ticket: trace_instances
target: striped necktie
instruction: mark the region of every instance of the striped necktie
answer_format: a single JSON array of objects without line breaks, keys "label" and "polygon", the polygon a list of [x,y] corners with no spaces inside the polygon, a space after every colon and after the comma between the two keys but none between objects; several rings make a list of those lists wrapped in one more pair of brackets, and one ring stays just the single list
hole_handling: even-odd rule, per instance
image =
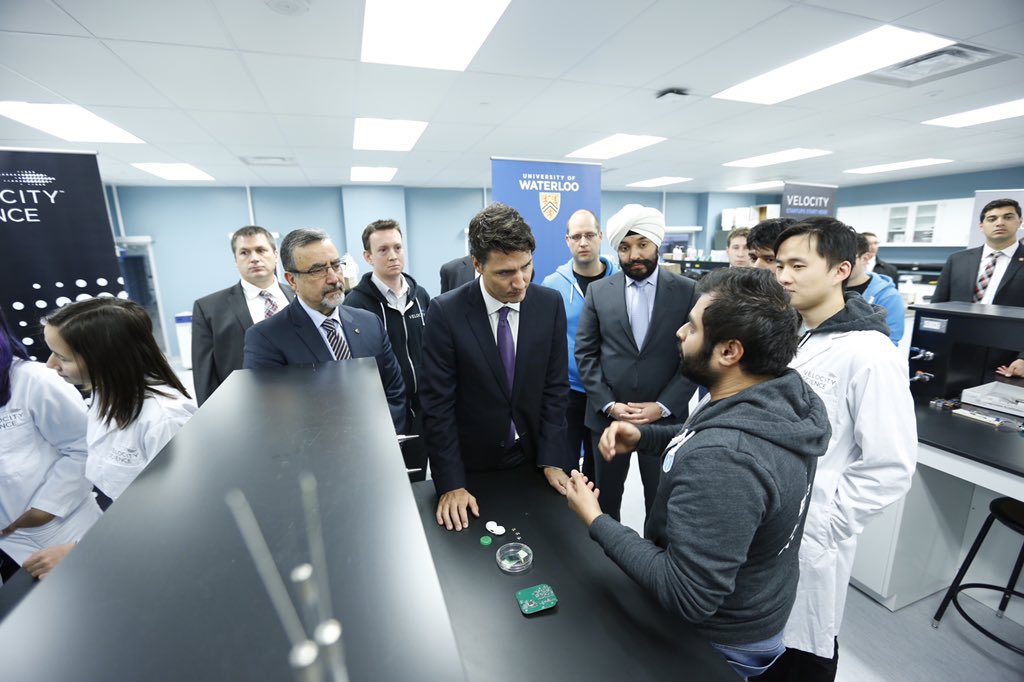
[{"label": "striped necktie", "polygon": [[271,294],[265,290],[261,290],[258,295],[264,299],[264,309],[265,319],[272,317],[278,311],[278,307]]},{"label": "striped necktie", "polygon": [[1003,253],[1000,251],[994,251],[988,255],[989,259],[979,277],[975,286],[973,302],[978,303],[983,299],[993,276],[997,259]]},{"label": "striped necktie", "polygon": [[340,333],[336,327],[337,323],[333,318],[326,318],[322,324],[336,360],[346,360],[352,357],[349,347],[342,333]]}]

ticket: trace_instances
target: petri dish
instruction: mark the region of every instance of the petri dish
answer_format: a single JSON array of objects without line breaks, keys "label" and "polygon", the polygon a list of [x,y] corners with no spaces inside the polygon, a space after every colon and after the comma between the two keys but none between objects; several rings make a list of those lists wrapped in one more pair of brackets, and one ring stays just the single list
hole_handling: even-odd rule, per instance
[{"label": "petri dish", "polygon": [[502,545],[496,552],[496,561],[500,569],[504,572],[510,574],[516,574],[524,572],[532,566],[533,556],[533,552],[530,547],[522,543],[513,542]]}]

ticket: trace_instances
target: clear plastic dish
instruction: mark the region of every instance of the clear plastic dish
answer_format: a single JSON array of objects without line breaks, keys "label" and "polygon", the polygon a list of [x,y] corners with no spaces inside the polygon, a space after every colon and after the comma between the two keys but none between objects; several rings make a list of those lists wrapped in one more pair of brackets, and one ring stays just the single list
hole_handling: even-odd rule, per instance
[{"label": "clear plastic dish", "polygon": [[496,560],[499,567],[503,572],[510,574],[516,574],[524,572],[532,566],[533,556],[533,552],[530,547],[522,543],[513,542],[502,545],[496,552]]}]

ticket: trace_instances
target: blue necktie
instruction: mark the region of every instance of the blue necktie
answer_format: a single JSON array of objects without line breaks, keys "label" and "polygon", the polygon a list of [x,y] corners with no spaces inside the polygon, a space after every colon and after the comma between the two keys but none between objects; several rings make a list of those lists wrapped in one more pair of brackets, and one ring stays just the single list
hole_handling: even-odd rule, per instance
[{"label": "blue necktie", "polygon": [[632,298],[632,306],[628,313],[633,334],[638,350],[642,348],[650,324],[650,308],[648,303],[647,294],[650,285],[646,280],[641,282],[633,281],[630,286],[635,287],[635,294]]},{"label": "blue necktie", "polygon": [[[497,331],[497,347],[504,369],[509,394],[511,397],[515,371],[515,347],[511,329],[508,319],[509,307],[505,306],[500,309]],[[510,420],[505,442],[506,449],[514,445],[516,432],[514,422]]]}]

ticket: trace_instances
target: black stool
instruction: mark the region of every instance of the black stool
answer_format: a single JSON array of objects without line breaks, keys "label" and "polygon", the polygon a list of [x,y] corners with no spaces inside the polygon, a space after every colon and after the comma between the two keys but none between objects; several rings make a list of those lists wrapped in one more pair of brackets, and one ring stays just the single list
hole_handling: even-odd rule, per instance
[{"label": "black stool", "polygon": [[1024,537],[1024,503],[1008,497],[994,499],[990,504],[990,512],[951,585],[947,591],[932,621],[932,627],[937,628],[940,621],[951,600],[956,609],[968,623],[990,639],[1019,654],[1024,655],[1024,650],[994,635],[970,617],[959,604],[957,597],[961,591],[974,588],[993,590],[1003,593],[996,616],[1003,617],[1011,595],[1024,598],[1024,593],[1014,590],[1024,564],[1024,543],[1017,558],[1008,583],[1005,587],[989,584],[976,583],[960,584],[964,577],[995,519]]}]

